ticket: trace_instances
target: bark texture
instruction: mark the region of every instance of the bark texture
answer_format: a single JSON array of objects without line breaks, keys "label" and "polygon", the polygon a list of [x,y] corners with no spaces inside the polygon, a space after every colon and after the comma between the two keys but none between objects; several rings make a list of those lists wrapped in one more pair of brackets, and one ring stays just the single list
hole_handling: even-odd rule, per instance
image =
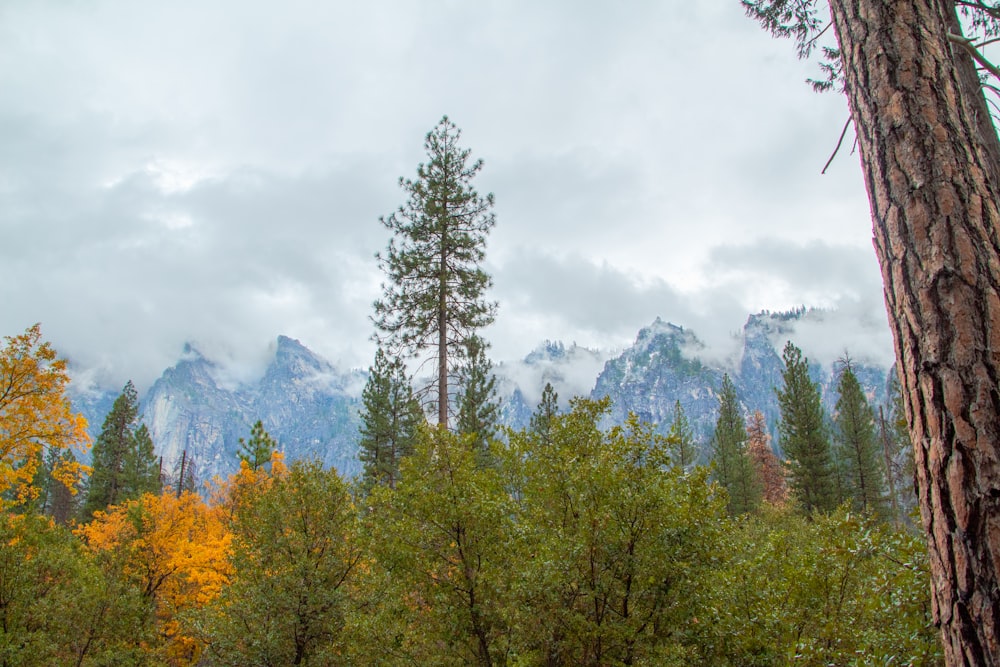
[{"label": "bark texture", "polygon": [[972,61],[948,42],[947,28],[956,25],[953,3],[946,0],[831,0],[830,6],[842,51],[845,79],[873,214],[874,241],[881,267],[914,448],[921,517],[929,538],[934,619],[940,626],[949,665],[1000,665],[1000,456],[1000,254],[996,135],[984,121],[981,92],[971,84]]}]

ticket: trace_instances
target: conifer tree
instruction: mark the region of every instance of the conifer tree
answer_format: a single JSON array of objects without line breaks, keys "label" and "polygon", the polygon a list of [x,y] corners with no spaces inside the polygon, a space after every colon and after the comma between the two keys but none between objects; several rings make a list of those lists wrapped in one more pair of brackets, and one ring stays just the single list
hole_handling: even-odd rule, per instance
[{"label": "conifer tree", "polygon": [[159,464],[153,454],[153,444],[147,429],[138,422],[138,396],[133,383],[129,380],[104,421],[101,432],[93,448],[93,469],[87,484],[87,497],[83,509],[84,518],[90,518],[94,512],[139,496],[143,493],[159,491]]},{"label": "conifer tree", "polygon": [[875,431],[874,414],[854,373],[849,359],[845,359],[838,383],[838,398],[834,421],[838,460],[842,467],[842,476],[845,482],[845,490],[854,508],[861,511],[885,516],[884,478],[881,453]]},{"label": "conifer tree", "polygon": [[808,359],[803,357],[800,349],[788,340],[783,352],[784,369],[783,374],[784,388],[777,390],[781,415],[779,427],[780,444],[790,463],[790,483],[797,500],[807,514],[816,511],[830,511],[837,505],[835,472],[829,439],[826,432],[819,388],[809,375]]},{"label": "conifer tree", "polygon": [[558,395],[550,383],[546,382],[540,401],[535,411],[531,416],[529,428],[533,432],[540,436],[545,443],[549,442],[553,420],[559,414],[558,401]]},{"label": "conifer tree", "polygon": [[672,461],[677,466],[684,470],[689,469],[694,463],[696,452],[693,430],[679,400],[677,400],[674,407],[673,418],[666,438]]},{"label": "conifer tree", "polygon": [[713,439],[713,477],[729,494],[728,512],[733,517],[755,510],[759,504],[761,493],[759,484],[746,450],[747,435],[744,420],[741,413],[735,387],[729,376],[725,373],[719,397],[719,414]]},{"label": "conifer tree", "polygon": [[788,491],[784,468],[771,448],[770,440],[764,415],[758,410],[753,413],[747,428],[747,435],[748,439],[747,450],[754,467],[762,488],[763,500],[773,505],[780,505],[787,500]]},{"label": "conifer tree", "polygon": [[394,489],[399,479],[399,465],[402,458],[412,453],[421,425],[425,420],[418,401],[413,394],[403,361],[399,358],[390,358],[381,347],[376,350],[375,362],[369,370],[369,377],[362,395],[363,409],[361,413],[362,423],[360,427],[360,458],[363,464],[362,486],[368,489],[377,484],[383,484]]},{"label": "conifer tree", "polygon": [[271,461],[272,454],[277,448],[277,444],[264,427],[262,421],[258,419],[252,426],[249,441],[239,437],[239,450],[237,454],[241,462],[245,462],[250,469],[255,472]]},{"label": "conifer tree", "polygon": [[496,434],[499,409],[496,398],[496,379],[492,372],[492,364],[485,353],[488,346],[479,336],[473,335],[467,339],[464,354],[464,362],[460,369],[458,380],[460,391],[457,401],[459,408],[456,424],[457,432],[471,436],[479,464],[488,464],[488,443]]},{"label": "conifer tree", "polygon": [[482,160],[470,161],[470,151],[459,146],[460,130],[445,116],[426,137],[425,146],[429,162],[418,166],[416,181],[400,178],[400,185],[409,197],[406,204],[380,222],[394,234],[386,251],[376,256],[388,280],[383,285],[383,297],[374,303],[374,322],[378,330],[375,338],[380,345],[388,345],[394,353],[417,354],[432,349],[437,362],[436,378],[427,390],[435,390],[439,425],[447,426],[449,421],[449,374],[453,372],[467,338],[493,321],[497,303],[484,300],[484,293],[492,284],[492,278],[479,267],[485,256],[486,236],[495,223],[493,195],[480,196],[471,183],[482,167]]}]

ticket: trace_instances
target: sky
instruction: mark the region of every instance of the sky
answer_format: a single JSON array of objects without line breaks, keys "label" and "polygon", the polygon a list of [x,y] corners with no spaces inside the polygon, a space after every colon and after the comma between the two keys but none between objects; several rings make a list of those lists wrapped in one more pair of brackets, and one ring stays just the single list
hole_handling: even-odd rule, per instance
[{"label": "sky", "polygon": [[792,43],[774,40],[743,14],[738,0],[600,2],[593,0],[256,1],[10,0],[0,8],[0,335],[17,335],[36,322],[83,382],[118,389],[131,378],[142,391],[179,358],[186,342],[250,377],[264,365],[279,333],[295,338],[342,368],[366,368],[373,360],[371,305],[383,280],[374,257],[390,238],[378,221],[405,202],[398,178],[413,178],[424,154],[423,137],[445,114],[462,129],[461,143],[485,162],[474,187],[495,194],[497,222],[485,250],[499,316],[485,333],[497,361],[520,359],[546,339],[616,353],[657,317],[692,329],[723,359],[750,312],[805,306],[835,309],[828,326],[802,333],[797,343],[815,357],[859,356],[889,364],[892,352],[861,169],[848,139],[826,173],[821,174],[849,115],[843,95],[814,93],[804,80],[819,75],[816,63],[796,60]]}]

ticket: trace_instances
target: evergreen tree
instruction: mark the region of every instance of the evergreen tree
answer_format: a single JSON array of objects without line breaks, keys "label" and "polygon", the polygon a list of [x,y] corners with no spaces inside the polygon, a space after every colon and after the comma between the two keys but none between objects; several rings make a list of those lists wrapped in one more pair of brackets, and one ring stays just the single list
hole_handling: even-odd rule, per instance
[{"label": "evergreen tree", "polygon": [[885,516],[884,478],[881,451],[876,439],[874,414],[851,367],[849,359],[845,359],[838,383],[838,398],[834,422],[837,447],[837,457],[841,465],[846,491],[854,509]]},{"label": "evergreen tree", "polygon": [[553,419],[559,414],[558,401],[558,395],[550,383],[548,381],[543,389],[541,399],[535,411],[532,415],[530,421],[529,429],[542,438],[542,442],[546,443],[550,441],[551,432]]},{"label": "evergreen tree", "polygon": [[277,449],[277,444],[265,429],[261,420],[257,420],[252,427],[249,441],[239,438],[239,450],[237,454],[241,462],[245,462],[251,471],[257,471],[270,462],[273,452]]},{"label": "evergreen tree", "polygon": [[362,395],[363,409],[361,413],[362,423],[360,427],[360,458],[363,464],[362,486],[368,489],[377,484],[383,484],[394,489],[399,479],[399,465],[402,458],[412,453],[421,425],[426,422],[419,403],[413,394],[403,361],[397,357],[390,359],[380,347],[376,352],[375,363],[369,370],[369,377]]},{"label": "evergreen tree", "polygon": [[428,349],[434,350],[437,361],[436,379],[427,389],[437,389],[438,423],[447,427],[449,419],[449,378],[467,338],[494,320],[496,304],[483,299],[484,292],[492,285],[492,278],[481,269],[487,234],[495,223],[492,193],[482,198],[472,186],[472,180],[482,168],[482,160],[469,162],[470,151],[459,147],[460,130],[445,116],[426,137],[425,146],[430,161],[417,167],[417,180],[400,179],[400,185],[408,195],[408,203],[380,221],[394,234],[385,253],[376,257],[389,282],[383,285],[384,296],[374,303],[377,342],[391,346],[394,351],[416,355]]},{"label": "evergreen tree", "polygon": [[759,410],[754,412],[747,427],[747,433],[748,441],[747,450],[754,467],[762,488],[763,500],[774,505],[780,505],[787,500],[788,491],[785,473],[781,463],[771,448],[770,440],[764,415]]},{"label": "evergreen tree", "polygon": [[460,370],[458,379],[460,391],[457,401],[459,408],[456,426],[459,433],[470,435],[477,454],[477,461],[481,464],[488,464],[489,441],[496,435],[499,407],[496,400],[496,379],[492,372],[492,364],[486,355],[487,344],[478,336],[474,335],[468,338],[465,345],[464,362]]},{"label": "evergreen tree", "polygon": [[807,513],[833,510],[837,504],[835,472],[829,440],[824,425],[824,417],[818,385],[810,379],[808,360],[803,357],[800,349],[789,341],[783,351],[784,368],[783,372],[784,388],[777,391],[781,415],[779,430],[780,444],[790,463],[791,487],[803,509]]},{"label": "evergreen tree", "polygon": [[719,414],[713,439],[713,477],[729,494],[728,511],[731,516],[741,515],[754,510],[759,505],[761,493],[760,486],[746,450],[747,435],[744,420],[741,413],[735,387],[729,376],[725,373],[719,397]]},{"label": "evergreen tree", "polygon": [[693,430],[679,400],[675,402],[673,417],[667,437],[667,441],[672,461],[677,466],[684,470],[688,469],[693,466],[696,455]]},{"label": "evergreen tree", "polygon": [[104,421],[101,432],[92,450],[92,471],[87,486],[87,496],[83,509],[84,518],[90,518],[94,512],[139,496],[143,493],[159,491],[159,464],[153,453],[153,445],[147,429],[138,423],[138,396],[133,383],[129,380]]}]

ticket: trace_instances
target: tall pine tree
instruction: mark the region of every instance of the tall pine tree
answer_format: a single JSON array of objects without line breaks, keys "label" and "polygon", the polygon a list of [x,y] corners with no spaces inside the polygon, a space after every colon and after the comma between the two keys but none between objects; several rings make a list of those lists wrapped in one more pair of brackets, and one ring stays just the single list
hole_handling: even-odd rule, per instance
[{"label": "tall pine tree", "polygon": [[790,484],[798,502],[807,514],[816,511],[830,511],[837,506],[836,480],[830,442],[825,427],[819,387],[810,377],[808,359],[804,358],[800,349],[788,340],[783,352],[784,369],[783,374],[784,388],[776,390],[778,396],[781,415],[779,427],[780,444],[790,463]]},{"label": "tall pine tree", "polygon": [[548,381],[543,389],[540,401],[535,411],[531,416],[529,430],[541,437],[543,443],[549,443],[551,438],[551,431],[554,419],[559,414],[558,401],[558,394]]},{"label": "tall pine tree", "polygon": [[249,440],[239,439],[239,448],[237,455],[241,462],[245,462],[251,471],[257,471],[271,461],[272,455],[277,450],[277,444],[264,427],[261,420],[257,420],[252,426]]},{"label": "tall pine tree", "polygon": [[759,504],[761,496],[760,484],[746,450],[747,434],[735,387],[728,374],[724,374],[719,397],[719,414],[712,442],[713,450],[713,478],[727,490],[729,496],[728,511],[731,516],[737,516],[755,510]]},{"label": "tall pine tree", "polygon": [[128,381],[106,418],[92,451],[92,471],[87,484],[87,496],[83,508],[84,519],[89,519],[94,512],[136,497],[146,492],[156,492],[160,491],[159,464],[153,453],[153,444],[148,431],[138,420],[138,395],[132,382]]},{"label": "tall pine tree", "polygon": [[886,510],[882,456],[881,448],[876,438],[874,414],[848,359],[844,359],[838,385],[838,398],[834,421],[838,460],[847,495],[855,509],[885,517]]},{"label": "tall pine tree", "polygon": [[429,162],[418,166],[416,180],[400,179],[400,185],[409,196],[406,204],[380,222],[394,234],[386,251],[376,256],[388,279],[383,286],[383,297],[374,303],[374,322],[379,332],[375,337],[380,345],[388,345],[394,354],[416,355],[431,349],[437,360],[437,373],[428,390],[436,389],[436,403],[439,425],[448,426],[450,396],[449,377],[454,371],[466,340],[479,329],[492,323],[497,304],[483,299],[493,280],[480,266],[485,256],[486,236],[494,225],[493,195],[480,196],[471,183],[482,167],[482,160],[470,161],[470,151],[459,146],[460,130],[445,116],[426,137],[425,144]]},{"label": "tall pine tree", "polygon": [[399,479],[399,465],[402,458],[412,453],[418,434],[420,425],[425,422],[419,403],[413,394],[403,361],[397,357],[391,359],[381,348],[377,348],[374,365],[369,370],[369,378],[363,391],[360,433],[360,456],[363,466],[362,484],[367,490],[379,483],[394,489]]}]

